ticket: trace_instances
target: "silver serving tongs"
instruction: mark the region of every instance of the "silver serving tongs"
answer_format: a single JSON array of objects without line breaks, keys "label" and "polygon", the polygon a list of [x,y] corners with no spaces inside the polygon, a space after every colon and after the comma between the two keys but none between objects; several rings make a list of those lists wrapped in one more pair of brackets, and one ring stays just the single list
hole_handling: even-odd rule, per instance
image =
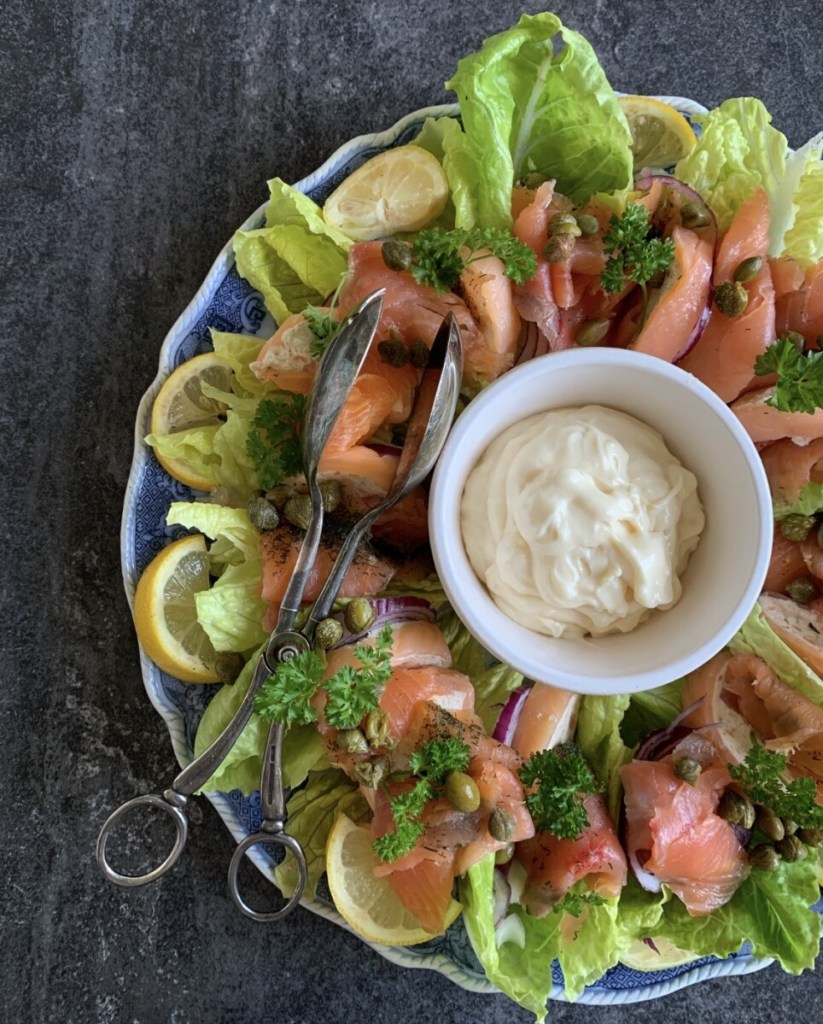
[{"label": "silver serving tongs", "polygon": [[[290,614],[288,630],[281,633],[279,621],[262,660],[271,667],[311,647],[317,625],[329,615],[346,572],[364,536],[376,519],[423,482],[434,467],[452,423],[459,394],[462,374],[462,356],[459,333],[454,317],[450,313],[436,336],[419,386],[392,486],[382,501],[359,519],[345,538],[334,564],[308,618],[299,632],[293,631],[294,613]],[[268,735],[260,789],[263,818],[259,831],[244,838],[236,848],[229,866],[228,887],[233,900],[240,911],[253,920],[267,922],[281,920],[298,904],[307,882],[306,860],[299,842],[285,832],[287,815],[282,775],[281,756],[284,726],[273,722]],[[238,887],[238,872],[245,853],[257,844],[273,842],[280,845],[294,855],[298,874],[296,887],[284,905],[274,912],[255,911],[243,898]],[[316,454],[304,449],[305,469],[312,499],[312,512],[309,533],[316,519],[322,523],[322,500],[316,482]]]},{"label": "silver serving tongs", "polygon": [[[383,289],[367,297],[331,341],[320,365],[306,413],[302,443],[303,459],[310,488],[313,514],[291,579],[282,603],[277,626],[255,670],[248,691],[233,718],[213,743],[176,776],[170,787],[161,794],[147,794],[130,799],[113,812],[102,826],[96,846],[97,861],[107,879],[122,886],[141,886],[161,877],[176,863],[184,848],[188,833],[187,803],[189,797],[202,787],[222,763],[252,716],[255,694],[278,662],[307,647],[307,639],[292,629],[309,572],[316,558],[322,527],[322,503],[316,478],[318,460],[374,338],[383,303]],[[177,834],[172,850],[159,866],[141,875],[126,875],[114,870],[107,858],[107,843],[114,826],[134,810],[146,806],[158,809],[171,816]]]}]

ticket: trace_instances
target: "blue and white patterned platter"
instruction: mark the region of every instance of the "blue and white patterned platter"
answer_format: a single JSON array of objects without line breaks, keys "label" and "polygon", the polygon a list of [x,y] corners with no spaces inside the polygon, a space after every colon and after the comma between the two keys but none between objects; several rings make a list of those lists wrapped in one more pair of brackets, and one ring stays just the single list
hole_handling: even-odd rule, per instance
[{"label": "blue and white patterned platter", "polygon": [[[136,421],[134,456],[126,492],[121,533],[121,559],[126,594],[132,609],[137,580],[156,553],[184,530],[165,526],[165,513],[172,501],[193,499],[195,493],[167,476],[142,440],[149,432],[151,407],[160,386],[172,370],[196,354],[210,350],[209,328],[269,337],[275,327],[259,295],[237,274],[230,242],[219,255],[199,291],[173,327],[162,346],[157,377],[141,401]],[[603,1005],[649,1000],[707,979],[754,972],[772,961],[756,959],[745,951],[726,959],[703,958],[683,966],[643,973],[618,964],[584,992],[578,1002]],[[357,137],[338,149],[320,168],[295,186],[320,204],[345,177],[372,156],[413,139],[427,117],[457,116],[456,104],[422,109],[406,116],[385,132]],[[190,763],[197,726],[214,688],[184,684],[163,673],[141,652],[141,669],[149,698],[166,723],[180,766]],[[495,993],[474,955],[460,919],[444,935],[422,946],[407,948],[372,946],[380,955],[403,966],[437,970],[462,987],[476,992]],[[258,828],[261,819],[259,794],[245,797],[238,791],[208,796],[237,842]],[[323,887],[315,900],[303,900],[306,908],[348,929]],[[706,112],[699,104],[679,97],[661,97],[688,116]],[[269,878],[273,864],[258,846],[252,851],[256,865]],[[562,977],[554,964],[552,999],[562,999]],[[243,230],[262,226],[263,206],[242,226]]]}]

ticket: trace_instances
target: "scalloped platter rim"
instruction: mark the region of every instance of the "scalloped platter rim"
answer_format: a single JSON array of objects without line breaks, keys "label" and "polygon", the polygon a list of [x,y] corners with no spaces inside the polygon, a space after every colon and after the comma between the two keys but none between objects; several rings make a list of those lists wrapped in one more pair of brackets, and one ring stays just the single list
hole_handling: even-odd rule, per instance
[{"label": "scalloped platter rim", "polygon": [[[166,475],[143,440],[149,431],[151,406],[168,373],[199,352],[209,350],[208,327],[269,337],[275,327],[259,295],[236,273],[231,239],[217,257],[201,287],[167,335],[160,351],[158,374],[140,402],[136,419],[133,459],[125,496],[121,530],[121,559],[125,592],[132,611],[137,580],[153,556],[180,531],[163,525],[166,510],[172,500],[190,500],[194,492]],[[678,967],[644,973],[618,964],[583,992],[576,1002],[594,1005],[626,1004],[653,999],[704,980],[755,972],[773,961],[757,959],[745,950],[726,959],[706,957]],[[361,135],[342,145],[318,169],[295,185],[320,204],[345,177],[374,154],[412,140],[427,117],[458,116],[457,104],[428,107],[412,112],[381,133]],[[139,661],[148,698],[166,723],[176,758],[182,767],[191,762],[195,731],[211,688],[186,685],[161,672],[141,649]],[[434,969],[467,990],[480,993],[496,993],[475,957],[460,919],[445,935],[419,947],[395,948],[368,943],[378,954],[402,967]],[[238,792],[206,795],[237,842],[256,829],[261,819],[259,793],[246,798]],[[334,907],[327,889],[321,886],[315,899],[303,899],[303,907],[350,931]],[[686,98],[660,96],[688,117],[707,113],[703,106]],[[266,877],[271,877],[273,863],[259,847],[250,852],[255,864]],[[562,976],[554,963],[551,999],[563,1000]],[[264,204],[240,228],[245,230],[261,226]]]}]

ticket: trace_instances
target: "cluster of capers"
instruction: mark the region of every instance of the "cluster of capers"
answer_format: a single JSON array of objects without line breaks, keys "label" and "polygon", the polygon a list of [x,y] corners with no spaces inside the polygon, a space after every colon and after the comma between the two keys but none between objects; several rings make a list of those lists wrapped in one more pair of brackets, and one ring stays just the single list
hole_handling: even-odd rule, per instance
[{"label": "cluster of capers", "polygon": [[[823,523],[813,516],[798,514],[792,514],[783,518],[779,523],[780,532],[785,539],[794,542],[800,543],[806,540],[811,534],[813,530],[817,530],[816,537],[818,545],[823,547]],[[790,582],[786,587],[787,594],[800,604],[808,604],[818,596],[818,587],[815,581],[808,577],[801,577]]]},{"label": "cluster of capers", "polygon": [[717,812],[724,820],[748,830],[755,829],[764,836],[766,841],[756,843],[749,852],[749,859],[753,868],[772,871],[777,869],[781,861],[794,862],[805,858],[807,854],[806,845],[823,847],[823,829],[800,829],[797,823],[787,818],[781,818],[766,806],[752,803],[746,796],[728,787],[722,795]]},{"label": "cluster of capers", "polygon": [[576,237],[595,235],[600,230],[600,226],[597,218],[589,214],[557,213],[550,218],[547,226],[548,240],[543,252],[544,258],[549,262],[555,263],[565,261],[570,257]]},{"label": "cluster of capers", "polygon": [[[250,499],[247,508],[250,521],[259,531],[276,529],[282,518],[292,525],[302,530],[308,529],[311,516],[311,500],[308,494],[300,493],[294,486],[287,484],[278,484],[264,496],[257,496]],[[323,481],[319,486],[324,512],[333,513],[342,501],[342,489],[339,481]]]},{"label": "cluster of capers", "polygon": [[744,259],[736,268],[730,281],[723,282],[716,287],[714,293],[714,302],[719,312],[731,318],[741,315],[748,306],[749,296],[745,285],[755,279],[760,273],[763,267],[764,261],[760,255]]},{"label": "cluster of capers", "polygon": [[[345,625],[345,629],[354,634],[360,634],[364,632],[374,623],[376,615],[373,605],[367,598],[359,597],[351,600],[346,606],[343,617]],[[318,623],[315,633],[315,642],[320,649],[328,650],[334,647],[342,640],[344,633],[344,625],[338,619],[330,617]]]}]

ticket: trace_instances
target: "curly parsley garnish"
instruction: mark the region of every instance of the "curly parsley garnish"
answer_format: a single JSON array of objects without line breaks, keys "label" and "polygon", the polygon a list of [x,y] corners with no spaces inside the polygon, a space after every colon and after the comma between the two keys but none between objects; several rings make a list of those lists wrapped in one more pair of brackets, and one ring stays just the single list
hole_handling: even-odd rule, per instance
[{"label": "curly parsley garnish", "polygon": [[342,325],[332,317],[330,310],[323,310],[310,304],[303,312],[303,316],[313,335],[310,345],[310,353],[313,358],[319,360],[324,354],[330,343]]},{"label": "curly parsley garnish", "polygon": [[754,369],[755,375],[762,376],[777,373],[777,380],[773,393],[765,402],[781,411],[812,413],[823,406],[823,352],[803,353],[789,338],[779,338],[756,358]]},{"label": "curly parsley garnish", "polygon": [[603,241],[608,258],[600,279],[603,290],[609,293],[619,292],[630,282],[637,283],[641,288],[643,299],[642,313],[637,331],[642,329],[647,314],[648,302],[647,285],[656,274],[667,270],[673,261],[675,249],[672,239],[648,238],[651,227],[648,210],[641,204],[629,203],[621,217],[612,216]]},{"label": "curly parsley garnish", "polygon": [[264,398],[258,404],[246,442],[246,452],[255,469],[260,487],[266,490],[275,486],[287,477],[302,473],[301,432],[306,398],[299,394],[283,394],[270,398]]},{"label": "curly parsley garnish", "polygon": [[548,832],[558,838],[578,839],[590,822],[583,801],[585,795],[600,792],[603,788],[577,746],[572,743],[564,743],[552,749],[534,753],[520,770],[520,778],[526,787],[538,787],[525,798],[537,830]]},{"label": "curly parsley garnish", "polygon": [[487,250],[502,261],[505,274],[516,283],[521,284],[533,277],[537,269],[537,261],[534,251],[515,237],[510,231],[492,228],[455,229],[451,230],[436,227],[420,231],[412,245],[412,274],[417,282],[434,287],[439,293],[452,289],[462,273],[471,262],[482,257],[476,254],[482,250]]},{"label": "curly parsley garnish", "polygon": [[816,785],[811,778],[804,776],[788,781],[785,777],[787,759],[783,754],[769,752],[762,744],[753,743],[741,765],[728,765],[729,774],[745,791],[751,801],[766,806],[779,817],[790,819],[803,828],[823,828],[823,807],[816,802]]},{"label": "curly parsley garnish", "polygon": [[427,741],[411,753],[409,762],[411,774],[419,778],[414,787],[401,795],[390,799],[394,829],[380,837],[373,844],[374,850],[384,862],[393,862],[412,850],[425,830],[421,818],[426,802],[439,794],[442,785],[450,773],[464,771],[468,766],[471,756],[470,748],[458,737],[437,737]]},{"label": "curly parsley garnish", "polygon": [[361,667],[345,666],[324,684],[322,680],[326,661],[317,651],[308,651],[279,664],[274,672],[263,683],[255,699],[255,710],[262,719],[279,722],[286,726],[311,723],[317,720],[317,710],[310,702],[321,685],[329,696],[324,713],[329,724],[339,729],[355,728],[370,711],[378,708],[379,688],[391,675],[391,648],[393,636],[391,625],[386,625],[378,635],[374,645],[362,644],[355,647],[354,653]]}]

